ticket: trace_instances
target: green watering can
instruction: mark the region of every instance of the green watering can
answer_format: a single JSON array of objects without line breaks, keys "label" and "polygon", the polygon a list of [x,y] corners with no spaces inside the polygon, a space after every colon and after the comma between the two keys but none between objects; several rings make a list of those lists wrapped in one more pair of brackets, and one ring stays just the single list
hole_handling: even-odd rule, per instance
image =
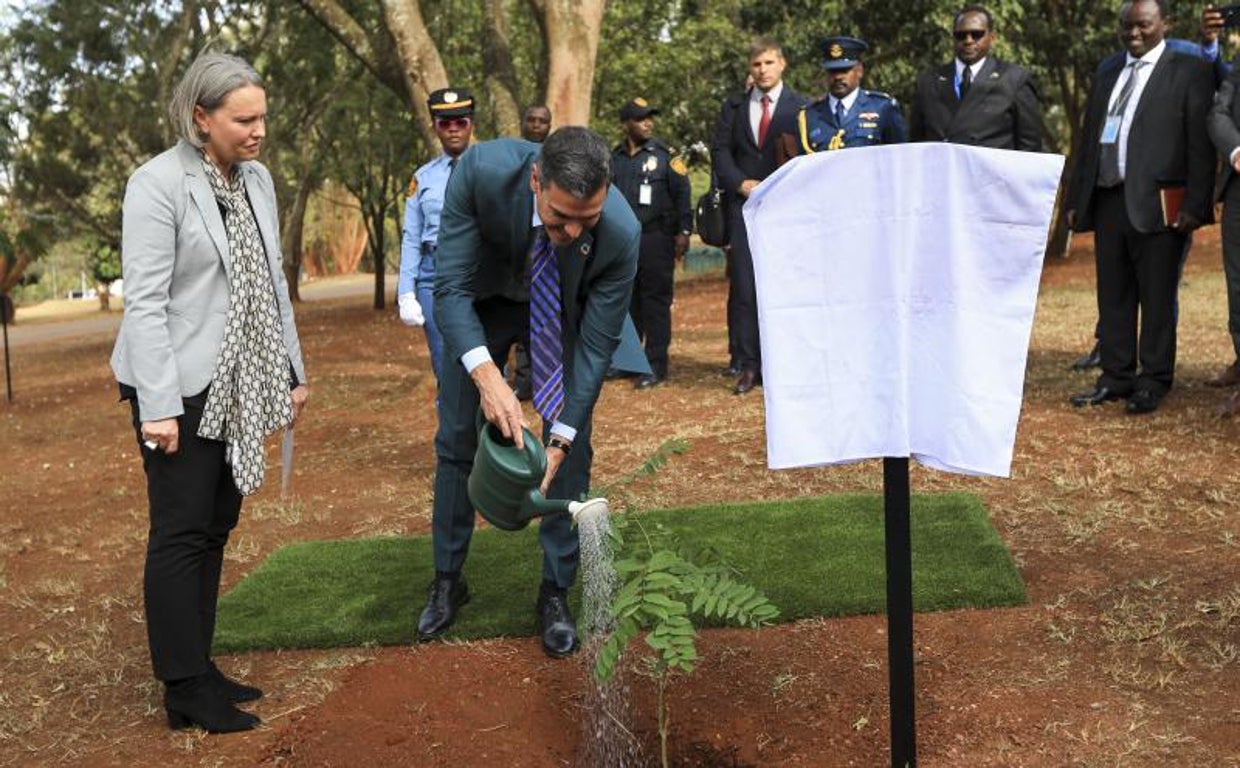
[{"label": "green watering can", "polygon": [[479,411],[479,433],[477,450],[467,485],[469,497],[475,509],[494,527],[508,531],[522,530],[534,517],[567,512],[576,520],[581,513],[607,507],[606,499],[598,498],[584,502],[546,499],[539,489],[547,468],[545,451],[541,442],[529,428],[523,428],[523,449],[518,449],[513,441],[505,438],[498,427],[488,422]]}]

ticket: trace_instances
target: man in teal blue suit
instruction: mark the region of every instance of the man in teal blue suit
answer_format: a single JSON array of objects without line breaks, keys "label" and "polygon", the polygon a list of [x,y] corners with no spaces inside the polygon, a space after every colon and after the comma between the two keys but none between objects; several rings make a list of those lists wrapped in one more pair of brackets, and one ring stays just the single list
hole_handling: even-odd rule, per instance
[{"label": "man in teal blue suit", "polygon": [[[449,182],[442,213],[436,262],[435,311],[445,343],[439,430],[435,442],[437,460],[432,525],[436,574],[417,627],[419,640],[442,636],[470,595],[462,573],[475,520],[466,487],[477,444],[476,414],[480,405],[485,418],[520,444],[523,419],[520,404],[501,374],[502,359],[514,341],[531,336],[531,272],[540,277],[548,260],[558,265],[557,366],[562,365],[562,386],[542,427],[548,467],[542,488],[549,498],[580,498],[589,487],[591,414],[626,317],[637,267],[640,227],[624,197],[610,187],[610,153],[605,141],[583,127],[564,127],[551,134],[542,145],[506,138],[476,145],[463,155]],[[566,592],[575,580],[580,548],[568,514],[545,516],[539,525],[544,556],[538,610],[544,650],[553,657],[569,656],[577,647],[576,627],[566,605]],[[538,276],[533,287],[538,307],[545,287]],[[531,339],[537,379],[538,351]],[[542,408],[536,380],[535,404]],[[545,328],[544,314],[534,324]]]}]

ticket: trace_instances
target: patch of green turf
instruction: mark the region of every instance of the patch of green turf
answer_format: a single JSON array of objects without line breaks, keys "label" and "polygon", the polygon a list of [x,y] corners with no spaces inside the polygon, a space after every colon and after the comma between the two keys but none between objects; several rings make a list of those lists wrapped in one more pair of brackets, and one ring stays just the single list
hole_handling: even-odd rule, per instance
[{"label": "patch of green turf", "polygon": [[[305,648],[410,643],[432,574],[430,538],[412,537],[299,543],[282,548],[220,600],[215,650],[221,652],[282,648]],[[714,548],[781,609],[780,620],[884,612],[885,582],[882,497],[875,495],[844,495],[762,503],[739,503],[653,511],[640,516],[644,525],[662,524],[675,531],[683,543]],[[1019,605],[1026,601],[1024,585],[979,499],[969,494],[914,495],[912,509],[914,600],[916,611]],[[487,529],[475,532],[465,573],[474,594],[448,636],[459,639],[535,634],[534,606],[542,566],[536,525],[515,533]],[[629,535],[641,535],[637,525],[629,525]]]}]

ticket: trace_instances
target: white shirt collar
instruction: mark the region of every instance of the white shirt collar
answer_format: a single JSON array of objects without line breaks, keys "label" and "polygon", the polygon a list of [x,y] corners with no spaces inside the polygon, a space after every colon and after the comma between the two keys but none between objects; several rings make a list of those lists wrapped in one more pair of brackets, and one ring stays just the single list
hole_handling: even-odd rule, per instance
[{"label": "white shirt collar", "polygon": [[857,99],[861,91],[860,86],[842,99],[838,99],[832,95],[830,98],[830,106],[833,113],[837,104],[842,102],[845,112],[850,110]]},{"label": "white shirt collar", "polygon": [[[971,79],[976,80],[988,57],[984,57],[971,65],[967,65],[972,72]],[[963,76],[963,72],[966,66],[959,58],[955,58],[956,77],[959,81]]]},{"label": "white shirt collar", "polygon": [[[1148,51],[1145,55],[1141,56],[1139,60],[1151,65],[1156,64],[1167,47],[1165,39]],[[1130,64],[1138,60],[1129,53],[1126,56],[1125,65]]]},{"label": "white shirt collar", "polygon": [[754,102],[760,102],[764,94],[769,96],[772,105],[777,103],[782,93],[783,85],[782,80],[768,91],[764,92],[756,87],[750,88],[750,100]]}]

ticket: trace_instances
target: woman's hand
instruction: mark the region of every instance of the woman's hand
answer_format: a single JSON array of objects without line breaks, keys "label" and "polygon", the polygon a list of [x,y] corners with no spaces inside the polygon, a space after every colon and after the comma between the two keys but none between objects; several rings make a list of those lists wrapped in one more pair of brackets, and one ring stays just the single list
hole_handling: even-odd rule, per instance
[{"label": "woman's hand", "polygon": [[296,423],[309,397],[310,393],[308,386],[303,384],[296,387],[290,393],[292,404],[292,424]]},{"label": "woman's hand", "polygon": [[143,441],[147,443],[154,443],[155,447],[151,450],[161,450],[167,454],[175,454],[179,447],[179,426],[177,418],[172,418],[155,421],[142,422],[141,431]]}]

